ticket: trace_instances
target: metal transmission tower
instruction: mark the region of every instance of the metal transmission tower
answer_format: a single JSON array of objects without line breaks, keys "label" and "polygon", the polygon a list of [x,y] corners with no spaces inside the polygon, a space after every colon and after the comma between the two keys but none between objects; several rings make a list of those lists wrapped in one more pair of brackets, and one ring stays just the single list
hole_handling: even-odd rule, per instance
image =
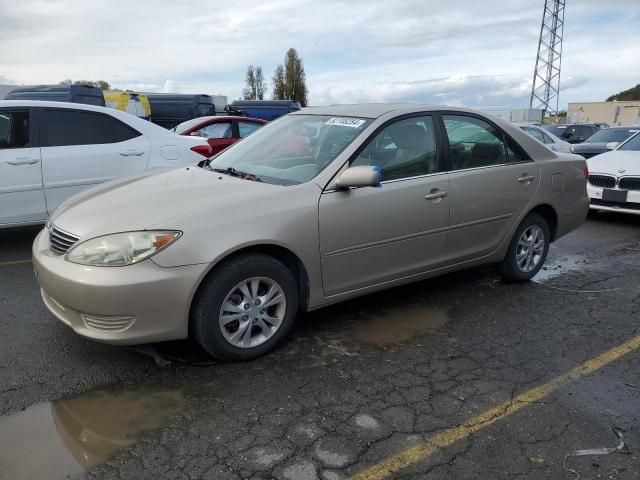
[{"label": "metal transmission tower", "polygon": [[558,111],[562,46],[565,5],[565,0],[545,0],[544,10],[541,27],[530,101],[530,108],[539,108],[543,110],[543,118],[546,113],[556,114]]}]

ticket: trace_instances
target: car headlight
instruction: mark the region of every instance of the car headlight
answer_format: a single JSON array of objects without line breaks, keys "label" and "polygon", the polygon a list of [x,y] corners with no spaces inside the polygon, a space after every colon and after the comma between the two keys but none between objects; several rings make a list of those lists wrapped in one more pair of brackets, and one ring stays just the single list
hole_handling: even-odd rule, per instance
[{"label": "car headlight", "polygon": [[66,254],[65,259],[71,262],[91,266],[124,266],[140,262],[152,256],[167,247],[178,239],[182,233],[178,231],[139,231],[135,232],[126,232],[106,235],[90,239],[76,245]]}]

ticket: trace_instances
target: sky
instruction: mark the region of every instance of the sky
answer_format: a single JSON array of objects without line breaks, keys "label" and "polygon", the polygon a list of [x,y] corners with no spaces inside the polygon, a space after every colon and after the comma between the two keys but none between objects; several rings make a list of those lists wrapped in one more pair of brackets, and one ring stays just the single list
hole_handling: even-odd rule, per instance
[{"label": "sky", "polygon": [[[311,105],[374,102],[410,102],[472,106],[528,106],[544,0],[347,0],[238,0],[234,2],[214,0],[93,1],[81,0],[0,0],[0,84],[36,84],[57,83],[63,79],[106,80],[118,88],[145,91],[224,94],[231,100],[240,97],[247,65],[262,66],[271,91],[271,76],[287,49],[294,46],[304,61]],[[598,101],[640,83],[640,0],[567,0],[563,48],[560,107],[575,101]]]}]

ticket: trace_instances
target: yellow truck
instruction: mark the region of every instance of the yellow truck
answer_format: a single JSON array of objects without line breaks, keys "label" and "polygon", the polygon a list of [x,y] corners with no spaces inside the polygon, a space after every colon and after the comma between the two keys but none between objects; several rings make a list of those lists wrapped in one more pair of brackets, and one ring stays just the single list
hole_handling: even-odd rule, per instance
[{"label": "yellow truck", "polygon": [[106,106],[111,108],[130,113],[134,115],[147,120],[151,120],[151,108],[148,99],[146,95],[130,91],[120,91],[104,90],[103,92]]}]

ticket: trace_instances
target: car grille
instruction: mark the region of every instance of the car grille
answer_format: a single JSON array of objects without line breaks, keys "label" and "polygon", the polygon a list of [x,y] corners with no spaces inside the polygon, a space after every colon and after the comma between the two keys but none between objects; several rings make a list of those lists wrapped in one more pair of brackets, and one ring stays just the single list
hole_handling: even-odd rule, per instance
[{"label": "car grille", "polygon": [[616,183],[616,178],[612,176],[606,175],[589,175],[589,183],[594,186],[598,187],[609,188],[614,188]]},{"label": "car grille", "polygon": [[50,250],[54,252],[61,255],[66,253],[74,243],[78,241],[79,237],[59,229],[52,225],[49,229]]},{"label": "car grille", "polygon": [[619,180],[619,188],[626,190],[640,190],[640,177],[624,177]]}]

